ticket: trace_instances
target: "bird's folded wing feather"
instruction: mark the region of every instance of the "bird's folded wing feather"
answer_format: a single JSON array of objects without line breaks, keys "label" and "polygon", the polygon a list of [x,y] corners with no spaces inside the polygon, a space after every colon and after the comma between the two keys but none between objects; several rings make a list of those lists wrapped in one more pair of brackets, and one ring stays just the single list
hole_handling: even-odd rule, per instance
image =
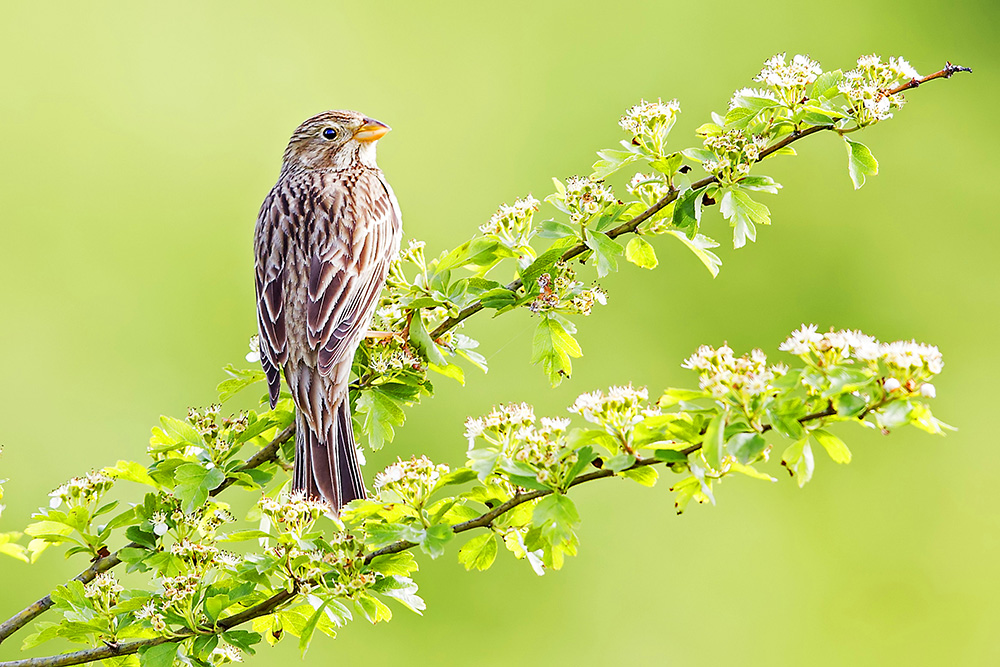
[{"label": "bird's folded wing feather", "polygon": [[358,341],[368,326],[391,262],[398,250],[400,233],[399,213],[391,192],[379,176],[369,172],[356,180],[351,188],[337,189],[328,209],[330,233],[323,244],[318,244],[310,261],[308,286],[307,329],[310,344],[317,346],[319,371],[327,375],[333,366],[353,355]]},{"label": "bird's folded wing feather", "polygon": [[280,390],[280,369],[288,359],[287,334],[285,324],[284,272],[288,241],[288,203],[275,188],[265,200],[259,213],[255,236],[256,293],[259,330],[259,342],[261,361],[268,383],[271,408],[275,406]]}]

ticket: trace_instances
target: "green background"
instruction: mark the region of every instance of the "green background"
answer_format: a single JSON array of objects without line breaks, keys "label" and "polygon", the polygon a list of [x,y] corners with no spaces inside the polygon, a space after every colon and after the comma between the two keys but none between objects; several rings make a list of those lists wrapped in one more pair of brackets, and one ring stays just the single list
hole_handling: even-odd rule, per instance
[{"label": "green background", "polygon": [[[667,482],[650,491],[621,481],[594,484],[575,493],[583,518],[580,555],[541,579],[507,555],[487,574],[464,572],[452,551],[438,561],[423,560],[418,580],[429,607],[422,618],[398,608],[392,624],[353,623],[335,640],[318,638],[306,659],[311,664],[570,664],[999,664],[1000,487],[994,421],[1000,316],[996,224],[998,59],[996,2],[891,2],[541,3],[533,2],[43,3],[6,0],[0,10],[0,202],[1,476],[10,478],[1,530],[18,529],[51,489],[75,474],[125,458],[140,459],[156,417],[212,402],[222,364],[241,361],[255,324],[250,243],[257,207],[276,176],[285,140],[301,119],[326,108],[356,108],[394,126],[380,146],[380,163],[398,194],[407,233],[437,251],[466,239],[505,200],[550,192],[550,178],[588,172],[596,151],[619,141],[618,115],[641,97],[680,98],[684,110],[672,137],[675,147],[694,145],[693,131],[776,52],[809,53],[829,69],[848,68],[863,52],[905,56],[923,74],[951,59],[978,71],[916,90],[898,117],[863,134],[883,172],[853,193],[843,147],[832,135],[813,138],[767,169],[786,189],[766,200],[775,222],[749,247],[734,253],[716,209],[707,214],[706,232],[722,241],[723,272],[715,281],[676,241],[656,240],[661,267],[650,273],[631,266],[603,282],[611,301],[580,325],[584,356],[572,379],[553,392],[528,360],[533,321],[526,313],[469,322],[493,368],[486,377],[470,372],[466,388],[439,379],[439,396],[415,408],[391,448],[370,457],[367,477],[397,456],[421,452],[456,465],[463,461],[462,421],[500,401],[527,400],[542,414],[559,414],[580,392],[630,381],[657,389],[695,381],[678,363],[701,343],[761,346],[778,360],[777,344],[802,322],[862,329],[887,341],[909,336],[939,345],[946,359],[934,412],[961,430],[942,440],[911,429],[889,437],[841,428],[856,456],[846,469],[819,455],[816,480],[802,490],[784,476],[774,485],[739,479],[719,491],[719,507],[695,507],[675,517]],[[37,566],[0,562],[0,614],[6,616],[86,565],[48,552]],[[299,658],[288,642],[251,660],[261,667]],[[0,650],[4,659],[18,657],[16,637]]]}]

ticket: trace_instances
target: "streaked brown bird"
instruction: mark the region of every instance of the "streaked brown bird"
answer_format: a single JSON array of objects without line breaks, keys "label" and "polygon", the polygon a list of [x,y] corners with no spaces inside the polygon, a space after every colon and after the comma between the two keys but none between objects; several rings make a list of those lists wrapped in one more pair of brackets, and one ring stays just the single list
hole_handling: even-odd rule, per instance
[{"label": "streaked brown bird", "polygon": [[297,409],[293,489],[324,500],[337,512],[346,503],[367,495],[358,462],[348,399],[348,387],[354,353],[368,329],[391,263],[398,253],[401,234],[401,217],[396,197],[376,164],[376,142],[390,130],[389,126],[354,111],[326,111],[306,120],[295,130],[284,153],[280,177],[261,207],[255,230],[256,288],[262,365],[267,378],[271,407],[277,403],[281,381],[279,369],[283,370]]}]

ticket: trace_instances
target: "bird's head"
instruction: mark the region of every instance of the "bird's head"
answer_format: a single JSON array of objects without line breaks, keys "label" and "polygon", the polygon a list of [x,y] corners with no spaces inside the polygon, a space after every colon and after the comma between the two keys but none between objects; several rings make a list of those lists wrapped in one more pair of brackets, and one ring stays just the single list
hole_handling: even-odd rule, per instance
[{"label": "bird's head", "polygon": [[333,110],[320,113],[304,121],[293,133],[284,154],[284,164],[286,168],[323,169],[345,169],[359,164],[375,168],[375,143],[391,129],[387,125],[357,112],[348,110]]}]

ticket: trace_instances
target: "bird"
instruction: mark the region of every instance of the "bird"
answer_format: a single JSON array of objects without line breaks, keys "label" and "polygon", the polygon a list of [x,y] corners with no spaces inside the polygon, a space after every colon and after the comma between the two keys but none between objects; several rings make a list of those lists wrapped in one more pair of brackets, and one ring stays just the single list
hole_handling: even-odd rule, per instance
[{"label": "bird", "polygon": [[296,408],[296,424],[292,490],[327,505],[335,516],[347,502],[367,496],[357,456],[348,392],[354,355],[372,320],[391,264],[398,254],[402,231],[400,210],[395,195],[376,162],[376,144],[390,129],[388,125],[353,110],[324,111],[302,122],[293,133],[284,152],[279,178],[263,202],[255,225],[255,281],[261,360],[272,410],[280,396],[282,370]]}]

